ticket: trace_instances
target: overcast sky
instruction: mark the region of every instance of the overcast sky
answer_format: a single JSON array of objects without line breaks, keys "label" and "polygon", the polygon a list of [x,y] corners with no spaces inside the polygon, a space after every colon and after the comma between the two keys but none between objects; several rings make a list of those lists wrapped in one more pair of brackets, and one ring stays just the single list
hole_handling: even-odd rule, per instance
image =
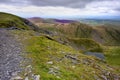
[{"label": "overcast sky", "polygon": [[89,17],[107,17],[120,16],[120,0],[0,0],[0,11],[3,12],[7,12],[11,13],[24,17],[40,17],[57,18],[77,18],[82,17],[80,18]]}]

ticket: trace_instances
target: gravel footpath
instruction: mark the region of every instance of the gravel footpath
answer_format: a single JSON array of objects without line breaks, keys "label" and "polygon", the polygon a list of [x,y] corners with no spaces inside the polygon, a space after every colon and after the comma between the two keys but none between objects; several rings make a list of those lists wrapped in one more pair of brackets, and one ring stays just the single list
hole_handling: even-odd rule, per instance
[{"label": "gravel footpath", "polygon": [[20,65],[20,61],[21,62],[23,58],[20,56],[21,50],[20,45],[10,33],[9,31],[4,29],[0,29],[0,80],[10,80],[10,79],[13,75],[15,72],[16,74],[21,71]]}]

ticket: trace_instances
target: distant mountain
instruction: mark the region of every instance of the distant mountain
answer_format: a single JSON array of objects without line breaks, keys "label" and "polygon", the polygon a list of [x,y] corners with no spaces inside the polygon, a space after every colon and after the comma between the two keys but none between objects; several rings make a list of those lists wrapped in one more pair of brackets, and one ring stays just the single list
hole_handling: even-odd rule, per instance
[{"label": "distant mountain", "polygon": [[110,19],[112,20],[106,19],[77,19],[78,22],[80,22],[91,25],[95,26],[96,25],[101,25],[108,24],[115,25],[119,25],[120,27],[120,20],[114,19],[116,20],[112,19],[114,20]]},{"label": "distant mountain", "polygon": [[[87,24],[78,22],[76,22],[69,20],[61,20],[49,19],[45,19],[34,17],[27,20],[18,16],[6,13],[4,13],[0,12],[0,70],[3,74],[0,74],[0,80],[34,80],[87,80],[119,80],[120,76],[120,47],[116,45],[120,45],[120,28],[116,26],[112,25],[103,25],[91,26]],[[115,46],[109,46],[107,45],[115,45]]]},{"label": "distant mountain", "polygon": [[[119,21],[105,20],[104,21],[100,20],[82,20],[79,22],[75,21],[77,22],[70,20],[65,20],[53,19],[49,19],[51,20],[46,20],[47,23],[46,23],[39,21],[37,23],[40,28],[45,28],[43,29],[49,30],[55,32],[57,29],[57,32],[61,32],[60,33],[70,37],[79,38],[87,38],[92,39],[96,41],[105,45],[120,45],[120,40],[119,42],[120,38],[119,36],[120,34],[120,28]],[[65,23],[66,24],[61,24],[61,23]],[[57,22],[58,24],[55,23]],[[95,25],[90,25],[93,24]],[[35,22],[34,24],[36,24]]]},{"label": "distant mountain", "polygon": [[59,23],[57,24],[62,23],[60,24],[64,23],[62,24],[68,23],[77,22],[75,20],[71,20],[59,19],[45,19],[38,17],[31,17],[33,18],[28,18],[28,20],[34,23]]},{"label": "distant mountain", "polygon": [[55,22],[60,23],[71,23],[76,21],[73,20],[64,20],[54,19]]},{"label": "distant mountain", "polygon": [[44,21],[44,19],[39,17],[30,17],[32,18],[27,18],[28,20],[34,23],[40,22],[39,23]]}]

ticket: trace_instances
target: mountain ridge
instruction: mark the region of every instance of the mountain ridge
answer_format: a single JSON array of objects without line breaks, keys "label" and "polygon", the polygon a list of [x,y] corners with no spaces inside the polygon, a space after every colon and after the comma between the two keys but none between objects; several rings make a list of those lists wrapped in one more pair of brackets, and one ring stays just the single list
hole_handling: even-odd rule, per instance
[{"label": "mountain ridge", "polygon": [[[34,20],[29,20],[32,21],[33,21],[33,23],[44,29],[48,29],[46,28],[53,30],[53,32],[56,30],[60,32],[62,33],[60,34],[64,34],[70,37],[73,36],[71,37],[80,38],[89,38],[94,40],[104,45],[118,45],[120,44],[119,41],[120,37],[119,37],[115,35],[120,35],[120,29],[119,25],[105,24],[92,26],[81,22],[76,22],[66,23],[62,24],[62,23],[55,24],[54,22],[52,23],[47,23],[47,24],[43,22],[40,22],[39,19],[37,23],[34,22]],[[113,43],[110,43],[109,40],[113,40]]]},{"label": "mountain ridge", "polygon": [[[15,48],[8,49],[10,48],[5,47],[1,49],[0,50],[5,51],[5,52],[1,53],[0,51],[0,55],[5,56],[2,61],[7,60],[5,59],[9,60],[10,59],[6,57],[9,52],[13,51],[18,47],[13,46],[17,43],[13,42],[16,42],[22,46],[17,46],[22,48],[18,52],[20,57],[22,57],[23,61],[19,60],[20,62],[15,62],[18,64],[12,65],[11,64],[12,69],[13,68],[17,67],[15,65],[19,66],[23,68],[23,70],[19,71],[12,71],[7,68],[7,67],[11,67],[9,66],[5,66],[6,64],[1,64],[0,62],[0,66],[4,66],[7,69],[2,69],[3,73],[8,73],[9,71],[9,75],[1,75],[0,73],[0,79],[4,80],[8,79],[9,80],[13,79],[14,80],[20,80],[18,79],[25,80],[29,79],[38,80],[89,80],[96,80],[98,79],[103,80],[110,79],[108,80],[113,80],[120,79],[119,60],[119,52],[120,48],[118,47],[108,48],[108,46],[104,46],[101,44],[90,38],[88,37],[91,37],[91,31],[94,28],[90,26],[82,23],[76,22],[78,23],[62,24],[54,24],[46,23],[41,25],[33,24],[33,23],[28,21],[27,23],[30,23],[34,25],[31,28],[31,25],[27,24],[26,23],[23,18],[20,18],[16,16],[9,14],[7,14],[1,13],[5,15],[4,16],[0,14],[0,18],[4,17],[3,23],[1,19],[0,22],[0,32],[2,31],[1,35],[6,35],[5,34],[4,30],[9,33],[5,36],[6,40],[1,40],[4,37],[0,36],[0,43],[1,41],[0,48],[1,48],[1,44],[7,46],[9,46],[7,44]],[[90,53],[98,54],[101,55],[102,53],[103,58],[105,55],[105,59],[103,59],[99,58],[94,55],[85,55]],[[7,57],[12,57],[10,61],[12,60],[14,63],[14,59],[16,61],[16,58],[13,56],[18,56],[17,54],[12,54],[14,55],[10,55]],[[118,34],[119,32],[116,33],[116,31],[114,32],[113,28],[109,30],[113,30],[112,34]],[[14,40],[16,41],[9,39],[10,35],[13,35],[12,39],[16,39]],[[8,29],[12,26],[16,27],[17,28]],[[8,23],[12,21],[14,22],[11,24]],[[14,45],[11,45],[12,42]],[[78,49],[74,48],[77,47]],[[15,20],[17,19],[18,21]]]}]

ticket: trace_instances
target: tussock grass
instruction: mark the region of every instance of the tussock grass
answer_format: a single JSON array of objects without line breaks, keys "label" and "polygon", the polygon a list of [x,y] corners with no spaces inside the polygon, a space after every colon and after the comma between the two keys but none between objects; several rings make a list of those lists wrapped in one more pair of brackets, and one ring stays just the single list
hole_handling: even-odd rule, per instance
[{"label": "tussock grass", "polygon": [[69,37],[69,41],[72,42],[69,44],[71,44],[80,50],[86,51],[97,52],[103,52],[103,50],[102,45],[101,45],[93,40],[88,38],[72,38],[70,39]]},{"label": "tussock grass", "polygon": [[27,20],[18,16],[12,14],[0,12],[0,28],[13,28],[25,30],[33,30],[38,31],[39,29],[39,28]]},{"label": "tussock grass", "polygon": [[113,47],[108,47],[108,50],[106,52],[106,59],[109,64],[112,65],[120,67],[120,47],[116,47],[112,46]]},{"label": "tussock grass", "polygon": [[[65,58],[65,55],[70,55],[75,57],[75,55],[77,59],[81,61],[85,59],[90,60],[92,60],[92,62],[95,66],[96,64],[98,65],[104,70],[109,70],[106,65],[95,58],[94,57],[85,55],[76,50],[69,46],[63,45],[53,40],[47,38],[43,35],[42,34],[39,36],[37,35],[36,37],[36,32],[32,31],[13,31],[14,35],[15,33],[17,38],[24,44],[25,48],[25,52],[27,52],[28,53],[26,57],[31,59],[32,61],[32,65],[34,69],[33,69],[36,74],[40,74],[41,76],[41,80],[75,80],[73,79],[82,80],[95,80],[94,75],[100,76],[101,72],[102,71],[98,69],[93,66],[89,66],[85,64],[79,63],[81,64],[73,64],[71,59],[69,58]],[[56,74],[50,74],[50,68],[53,68],[51,69],[55,70]],[[49,61],[52,61],[52,64],[48,64]],[[91,72],[95,72],[95,74],[93,73]]]}]

